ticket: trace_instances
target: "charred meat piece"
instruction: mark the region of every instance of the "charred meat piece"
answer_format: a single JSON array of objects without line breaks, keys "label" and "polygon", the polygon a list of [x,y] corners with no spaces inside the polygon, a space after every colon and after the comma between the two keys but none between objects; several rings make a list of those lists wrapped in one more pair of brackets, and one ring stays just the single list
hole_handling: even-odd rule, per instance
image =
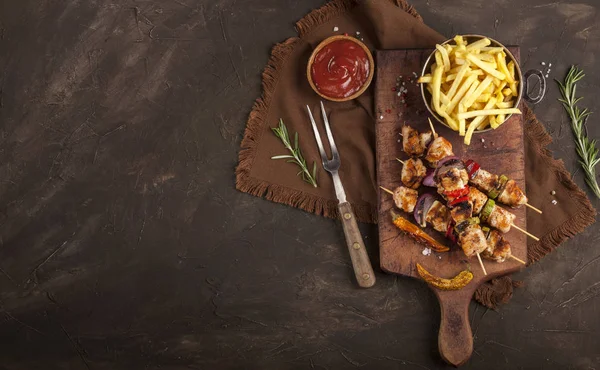
[{"label": "charred meat piece", "polygon": [[407,125],[402,127],[403,147],[404,152],[410,156],[418,157],[422,156],[425,150],[420,136],[418,131]]},{"label": "charred meat piece", "polygon": [[425,158],[433,167],[437,167],[439,161],[446,157],[454,155],[452,145],[449,141],[442,137],[438,135],[431,143],[427,151],[427,154]]},{"label": "charred meat piece", "polygon": [[472,183],[476,186],[482,191],[486,193],[490,193],[492,191],[497,187],[499,180],[498,176],[480,168],[475,174],[474,172],[472,179],[471,178]]},{"label": "charred meat piece", "polygon": [[394,190],[393,198],[395,203],[398,208],[406,212],[413,212],[418,198],[418,191],[401,186]]},{"label": "charred meat piece", "polygon": [[425,220],[430,223],[435,230],[439,232],[446,233],[450,222],[450,214],[448,208],[439,201],[435,201],[425,216]]},{"label": "charred meat piece", "polygon": [[[450,192],[462,189],[468,184],[468,175],[464,169],[454,167],[449,169],[443,173],[438,175],[441,186],[443,187],[445,192]],[[466,176],[466,182],[465,179],[465,174]]]},{"label": "charred meat piece", "polygon": [[470,218],[473,216],[473,203],[469,201],[464,201],[455,205],[450,211],[451,217],[453,221],[457,224]]},{"label": "charred meat piece", "polygon": [[487,246],[486,250],[482,252],[481,256],[487,259],[496,261],[500,263],[504,261],[511,256],[511,247],[509,242],[505,240],[501,234],[496,230],[491,230],[487,238]]},{"label": "charred meat piece", "polygon": [[474,187],[470,187],[468,196],[470,201],[473,203],[473,214],[475,215],[479,215],[488,199],[488,197],[483,193]]},{"label": "charred meat piece", "polygon": [[427,173],[427,169],[423,163],[420,159],[414,159],[412,158],[406,161],[402,169],[401,176],[401,180],[404,185],[409,188],[416,189],[420,187],[422,181],[425,177]]},{"label": "charred meat piece", "polygon": [[523,192],[518,186],[515,181],[511,179],[507,181],[503,191],[499,194],[498,200],[502,203],[514,207],[525,204],[529,201],[526,196]]},{"label": "charred meat piece", "polygon": [[508,211],[498,206],[494,206],[487,220],[487,224],[500,231],[503,233],[509,232],[512,224],[516,217],[515,215]]},{"label": "charred meat piece", "polygon": [[[483,232],[478,224],[469,224],[465,227],[461,229],[463,230],[458,234],[459,239],[459,243],[464,252],[467,257],[471,257],[476,255],[484,251],[487,247],[485,236]],[[463,221],[463,223],[469,223],[468,219],[467,221]]]},{"label": "charred meat piece", "polygon": [[424,153],[432,141],[433,137],[433,135],[431,131],[427,131],[425,132],[424,132],[419,135],[422,147],[424,148]]}]

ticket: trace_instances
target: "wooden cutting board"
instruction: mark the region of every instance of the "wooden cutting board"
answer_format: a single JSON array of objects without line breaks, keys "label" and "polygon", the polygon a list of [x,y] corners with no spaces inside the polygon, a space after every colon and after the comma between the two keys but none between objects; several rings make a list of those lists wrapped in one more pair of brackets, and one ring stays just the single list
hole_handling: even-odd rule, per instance
[{"label": "wooden cutting board", "polygon": [[[381,190],[379,196],[379,227],[381,267],[384,271],[420,279],[416,271],[416,262],[435,275],[450,278],[469,267],[474,274],[472,282],[463,289],[456,291],[443,291],[433,288],[440,304],[441,318],[438,341],[439,351],[444,360],[456,366],[465,363],[471,355],[473,348],[473,339],[468,317],[468,308],[474,292],[482,283],[493,278],[519,270],[524,266],[512,259],[502,263],[484,260],[488,275],[484,276],[476,258],[467,259],[458,246],[451,247],[451,252],[427,255],[422,254],[425,247],[401,232],[392,224],[390,210],[395,208],[392,197]],[[378,185],[393,189],[401,184],[400,177],[402,166],[395,158],[408,158],[402,150],[400,131],[405,123],[420,131],[428,130],[428,113],[422,100],[419,87],[416,83],[415,73],[419,75],[425,61],[432,50],[413,49],[381,51],[376,51],[376,94],[375,101],[377,118],[376,129],[377,172]],[[505,174],[516,181],[525,192],[524,164],[523,123],[522,115],[514,115],[497,130],[474,135],[470,146],[464,146],[462,137],[433,120],[437,132],[453,144],[454,154],[464,159],[473,159],[485,169],[496,174]],[[527,259],[527,237],[513,228],[504,236],[511,243],[513,255],[523,260]],[[510,210],[517,216],[515,224],[526,229],[525,207]],[[451,245],[442,235],[428,226],[425,231],[446,245]],[[404,104],[397,95],[397,81],[408,90]],[[511,46],[510,50],[519,61],[519,48]],[[414,222],[413,216],[396,209],[397,212]]]}]

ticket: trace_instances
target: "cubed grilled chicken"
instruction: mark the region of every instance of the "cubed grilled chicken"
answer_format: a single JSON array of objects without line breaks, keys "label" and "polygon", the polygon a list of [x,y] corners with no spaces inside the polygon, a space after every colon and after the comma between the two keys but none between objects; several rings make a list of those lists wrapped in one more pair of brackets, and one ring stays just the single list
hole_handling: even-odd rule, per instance
[{"label": "cubed grilled chicken", "polygon": [[419,157],[423,155],[425,148],[422,143],[421,136],[418,131],[407,125],[402,126],[403,148],[405,153],[411,156]]},{"label": "cubed grilled chicken", "polygon": [[439,201],[434,201],[434,202],[425,217],[426,222],[429,222],[435,230],[442,233],[446,233],[450,220],[450,216],[448,208]]},{"label": "cubed grilled chicken", "polygon": [[440,183],[446,192],[449,192],[459,190],[465,187],[468,183],[468,173],[465,180],[465,170],[454,167],[448,170],[442,174],[439,174]]},{"label": "cubed grilled chicken", "polygon": [[427,169],[423,163],[420,159],[414,159],[412,158],[406,161],[402,169],[401,176],[402,183],[409,188],[416,189],[420,187],[422,181],[425,177],[427,173]]},{"label": "cubed grilled chicken", "polygon": [[471,257],[476,255],[484,251],[487,247],[485,236],[483,232],[478,224],[474,224],[466,227],[459,235],[459,243],[464,252],[467,257]]},{"label": "cubed grilled chicken", "polygon": [[470,218],[473,216],[473,204],[470,200],[456,204],[450,211],[451,217],[453,221],[457,224]]},{"label": "cubed grilled chicken", "polygon": [[488,193],[495,188],[498,184],[499,179],[498,176],[482,169],[479,169],[474,175],[471,181],[476,186],[483,192]]},{"label": "cubed grilled chicken", "polygon": [[393,198],[395,203],[398,208],[406,212],[413,212],[418,198],[418,191],[401,186],[394,190]]},{"label": "cubed grilled chicken", "polygon": [[442,159],[448,156],[453,156],[453,150],[452,145],[449,141],[442,137],[438,135],[431,143],[427,151],[427,154],[425,158],[433,167],[437,167],[438,162]]},{"label": "cubed grilled chicken", "polygon": [[424,148],[424,153],[432,141],[433,137],[433,135],[431,131],[427,131],[425,132],[424,132],[419,135],[422,147]]},{"label": "cubed grilled chicken", "polygon": [[491,230],[487,238],[487,248],[482,252],[481,256],[489,260],[493,260],[500,263],[504,261],[511,256],[511,247],[509,242],[496,230]]},{"label": "cubed grilled chicken", "polygon": [[498,206],[494,206],[494,207],[489,216],[487,220],[487,224],[500,231],[503,233],[507,233],[510,229],[513,222],[516,216],[510,212]]},{"label": "cubed grilled chicken", "polygon": [[518,186],[515,181],[511,179],[512,180],[508,180],[503,190],[497,199],[502,203],[514,207],[527,203],[528,199],[522,191]]},{"label": "cubed grilled chicken", "polygon": [[470,187],[469,190],[469,196],[468,194],[469,199],[473,204],[473,214],[475,215],[479,215],[488,199],[488,197],[483,193],[474,187]]}]

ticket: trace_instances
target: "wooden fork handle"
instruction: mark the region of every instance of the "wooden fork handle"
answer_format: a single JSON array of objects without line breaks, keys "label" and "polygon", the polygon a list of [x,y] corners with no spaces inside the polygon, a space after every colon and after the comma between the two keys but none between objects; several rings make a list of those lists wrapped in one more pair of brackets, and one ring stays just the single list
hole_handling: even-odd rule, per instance
[{"label": "wooden fork handle", "polygon": [[349,202],[339,203],[338,207],[341,217],[345,236],[351,259],[355,276],[360,287],[367,288],[372,287],[375,283],[376,279],[357,223],[356,218]]}]

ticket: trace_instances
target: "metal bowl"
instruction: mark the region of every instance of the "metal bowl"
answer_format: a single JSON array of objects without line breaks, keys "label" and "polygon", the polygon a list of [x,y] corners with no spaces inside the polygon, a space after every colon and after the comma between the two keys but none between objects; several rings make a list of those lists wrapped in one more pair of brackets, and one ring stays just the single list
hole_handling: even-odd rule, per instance
[{"label": "metal bowl", "polygon": [[[463,35],[463,37],[469,44],[487,37],[491,42],[491,47],[502,47],[508,59],[514,62],[516,74],[515,78],[518,82],[518,93],[515,105],[515,107],[518,107],[523,96],[523,78],[521,69],[519,64],[512,53],[502,44],[492,38],[480,35]],[[449,127],[442,117],[431,107],[430,103],[431,99],[431,95],[427,90],[424,84],[420,84],[422,98],[427,109],[436,121],[447,127]],[[430,72],[431,66],[435,61],[435,48],[425,62],[421,75],[422,76]],[[492,129],[488,128],[483,130],[475,130],[474,133],[483,133]],[[443,45],[454,42],[454,39],[448,39],[440,45]],[[507,120],[513,115],[511,114],[506,117]]]}]

